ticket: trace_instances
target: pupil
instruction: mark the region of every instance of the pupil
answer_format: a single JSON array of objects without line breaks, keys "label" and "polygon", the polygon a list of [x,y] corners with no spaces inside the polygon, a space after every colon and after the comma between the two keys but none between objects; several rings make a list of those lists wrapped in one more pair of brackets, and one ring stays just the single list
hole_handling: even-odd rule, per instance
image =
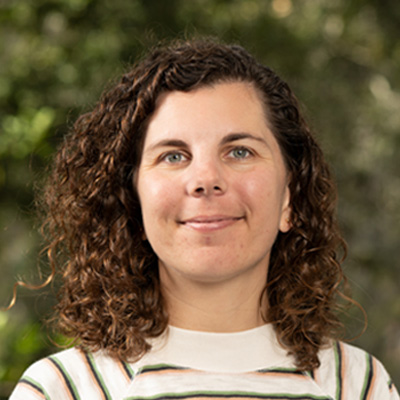
[{"label": "pupil", "polygon": [[171,155],[170,156],[170,161],[179,161],[180,159],[180,155],[178,154],[173,154]]}]

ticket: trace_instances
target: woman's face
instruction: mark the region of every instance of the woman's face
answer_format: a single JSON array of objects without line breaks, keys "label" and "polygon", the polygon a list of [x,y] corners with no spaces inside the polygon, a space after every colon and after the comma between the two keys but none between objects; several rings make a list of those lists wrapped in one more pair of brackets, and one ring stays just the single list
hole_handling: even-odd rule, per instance
[{"label": "woman's face", "polygon": [[265,282],[271,249],[279,230],[285,232],[290,228],[287,219],[290,215],[288,180],[283,158],[278,145],[266,122],[266,117],[257,92],[250,83],[222,83],[185,93],[176,91],[163,94],[158,100],[156,110],[149,122],[136,182],[142,210],[145,233],[159,260],[160,278],[164,274],[181,279],[205,283],[215,283],[248,276],[257,276]]}]

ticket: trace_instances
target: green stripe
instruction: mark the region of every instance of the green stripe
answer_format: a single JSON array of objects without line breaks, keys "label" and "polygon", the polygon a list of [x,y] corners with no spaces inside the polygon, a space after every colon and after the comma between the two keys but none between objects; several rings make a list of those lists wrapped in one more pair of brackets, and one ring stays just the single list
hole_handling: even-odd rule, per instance
[{"label": "green stripe", "polygon": [[360,399],[365,399],[368,393],[371,381],[372,365],[372,360],[371,356],[367,353],[366,356],[366,364],[367,364],[364,381],[363,388],[361,394]]},{"label": "green stripe", "polygon": [[121,361],[122,363],[129,372],[131,379],[135,376],[135,373],[133,369],[129,363]]},{"label": "green stripe", "polygon": [[25,381],[29,382],[34,386],[38,387],[43,393],[46,399],[47,400],[51,400],[49,395],[46,391],[42,385],[33,379],[29,377],[25,376],[23,376],[21,380],[22,382]]},{"label": "green stripe", "polygon": [[187,370],[190,368],[183,367],[162,363],[158,364],[150,365],[143,366],[139,371],[139,373],[153,372],[151,371],[158,372],[156,371],[175,370]]},{"label": "green stripe", "polygon": [[313,380],[314,380],[313,371],[304,371],[302,374],[307,377]]},{"label": "green stripe", "polygon": [[69,387],[72,395],[74,399],[79,400],[80,400],[80,397],[77,389],[71,377],[61,362],[54,356],[50,356],[49,359],[50,359],[57,365],[64,375],[65,380],[66,378],[67,387],[69,383]]},{"label": "green stripe", "polygon": [[92,354],[90,353],[88,353],[88,359],[96,375],[102,390],[107,400],[112,400],[112,398],[110,394],[102,376],[96,365],[95,361]]},{"label": "green stripe", "polygon": [[300,400],[330,400],[330,397],[326,397],[316,396],[309,394],[291,394],[287,393],[273,394],[266,394],[253,392],[233,391],[226,392],[214,391],[200,391],[196,392],[170,393],[161,393],[157,395],[151,396],[137,396],[129,397],[125,400],[150,400],[173,399],[182,399],[194,397],[226,398],[229,397],[252,397],[256,399],[287,400],[285,399]]}]

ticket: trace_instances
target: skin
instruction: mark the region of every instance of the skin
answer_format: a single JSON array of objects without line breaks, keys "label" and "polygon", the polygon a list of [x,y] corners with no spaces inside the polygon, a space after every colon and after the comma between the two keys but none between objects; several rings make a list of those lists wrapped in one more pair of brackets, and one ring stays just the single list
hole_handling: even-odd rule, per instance
[{"label": "skin", "polygon": [[250,83],[233,82],[204,87],[190,92],[171,92],[161,95],[147,129],[142,158],[137,175],[136,183],[142,210],[145,233],[159,259],[160,282],[167,304],[171,324],[183,328],[208,331],[231,332],[254,328],[264,323],[260,311],[260,297],[266,281],[271,248],[279,231],[285,232],[290,228],[288,220],[290,214],[289,201],[288,176],[279,146],[268,126],[266,116],[257,91]]}]

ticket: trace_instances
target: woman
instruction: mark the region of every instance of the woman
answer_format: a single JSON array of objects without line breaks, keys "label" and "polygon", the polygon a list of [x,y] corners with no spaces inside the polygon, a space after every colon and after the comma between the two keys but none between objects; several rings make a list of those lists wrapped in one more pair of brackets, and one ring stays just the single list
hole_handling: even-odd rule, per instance
[{"label": "woman", "polygon": [[24,374],[10,399],[84,399],[260,398],[279,399],[399,399],[398,393],[380,362],[361,350],[334,340],[341,326],[335,314],[343,274],[339,263],[345,247],[335,222],[335,188],[323,156],[300,112],[299,105],[288,85],[239,46],[227,46],[208,41],[190,41],[154,50],[103,97],[93,111],[80,117],[58,153],[46,191],[48,217],[45,227],[50,240],[49,253],[54,270],[61,269],[63,280],[58,309],[60,331],[76,340],[76,346],[33,364]]}]

